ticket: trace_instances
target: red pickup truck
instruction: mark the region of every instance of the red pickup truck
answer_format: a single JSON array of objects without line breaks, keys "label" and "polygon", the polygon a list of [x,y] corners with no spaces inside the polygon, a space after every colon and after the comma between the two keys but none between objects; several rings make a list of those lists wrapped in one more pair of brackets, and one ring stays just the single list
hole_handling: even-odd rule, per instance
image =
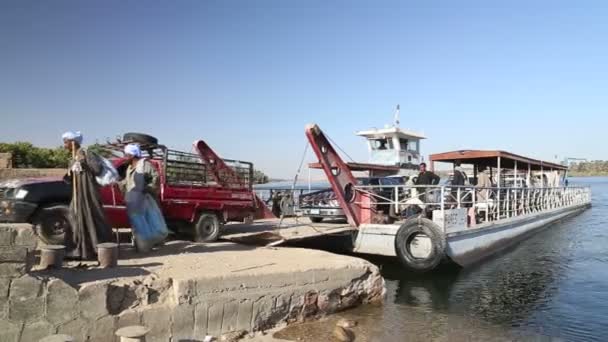
[{"label": "red pickup truck", "polygon": [[[110,159],[121,175],[125,174],[127,165],[122,154],[123,146],[134,141],[140,144],[145,157],[157,168],[160,176],[160,188],[158,200],[168,225],[173,230],[191,233],[196,241],[214,241],[219,237],[223,224],[230,221],[238,221],[242,222],[272,215],[255,194],[252,189],[253,175],[253,164],[249,162],[224,159],[220,158],[204,141],[200,140],[194,143],[195,154],[170,149],[157,143],[155,138],[141,134],[125,134],[125,139],[104,145],[104,149],[113,155]],[[0,222],[30,223],[34,225],[39,236],[47,243],[59,244],[63,242],[65,229],[69,229],[68,214],[68,206],[71,199],[71,188],[61,179],[41,178],[0,182]],[[123,197],[117,185],[101,187],[101,196],[108,219],[113,227],[130,227]]]}]

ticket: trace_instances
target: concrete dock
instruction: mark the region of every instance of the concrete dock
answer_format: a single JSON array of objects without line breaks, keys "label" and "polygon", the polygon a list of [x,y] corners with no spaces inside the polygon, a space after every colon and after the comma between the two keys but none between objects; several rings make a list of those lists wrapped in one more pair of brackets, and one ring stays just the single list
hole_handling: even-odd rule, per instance
[{"label": "concrete dock", "polygon": [[309,249],[246,246],[228,242],[208,244],[197,244],[181,241],[173,241],[145,255],[134,253],[128,245],[121,248],[119,264],[117,268],[101,269],[94,263],[68,263],[61,270],[38,270],[31,266],[35,237],[29,233],[27,226],[0,226],[0,306],[0,340],[10,342],[33,341],[52,333],[62,333],[74,336],[77,341],[117,341],[113,334],[118,328],[135,324],[142,324],[152,329],[146,341],[202,341],[209,335],[217,337],[228,332],[238,331],[255,332],[340,311],[364,303],[382,301],[384,293],[384,282],[377,267],[365,260]]}]

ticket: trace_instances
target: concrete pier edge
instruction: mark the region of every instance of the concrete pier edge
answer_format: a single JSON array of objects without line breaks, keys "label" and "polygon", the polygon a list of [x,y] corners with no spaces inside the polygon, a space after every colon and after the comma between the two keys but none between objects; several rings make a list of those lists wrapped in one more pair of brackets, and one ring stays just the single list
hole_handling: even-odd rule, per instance
[{"label": "concrete pier edge", "polygon": [[377,267],[364,260],[320,251],[295,248],[256,248],[228,243],[201,245],[184,242],[173,242],[148,255],[121,255],[118,268],[102,269],[94,267],[69,267],[59,270],[38,270],[33,266],[37,240],[29,225],[14,225],[0,224],[0,341],[13,342],[36,341],[48,335],[59,333],[71,335],[78,341],[118,341],[115,331],[124,326],[143,325],[151,329],[146,341],[201,341],[208,335],[216,336],[233,331],[256,332],[333,313],[365,303],[382,302],[385,292],[384,281]]}]

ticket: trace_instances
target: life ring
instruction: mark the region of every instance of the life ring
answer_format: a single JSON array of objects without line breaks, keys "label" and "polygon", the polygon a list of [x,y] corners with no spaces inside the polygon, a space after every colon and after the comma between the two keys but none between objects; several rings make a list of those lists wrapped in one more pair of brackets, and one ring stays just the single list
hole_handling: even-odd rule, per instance
[{"label": "life ring", "polygon": [[430,220],[422,217],[408,219],[399,229],[395,237],[395,251],[401,263],[410,270],[417,272],[426,272],[435,269],[445,257],[445,252],[446,244],[444,235],[441,231],[440,227]]}]

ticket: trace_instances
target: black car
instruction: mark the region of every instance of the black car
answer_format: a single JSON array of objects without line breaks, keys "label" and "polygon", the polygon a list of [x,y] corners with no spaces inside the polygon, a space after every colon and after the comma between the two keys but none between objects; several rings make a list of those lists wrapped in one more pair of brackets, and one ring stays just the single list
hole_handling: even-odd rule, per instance
[{"label": "black car", "polygon": [[[58,236],[62,234],[66,227],[69,227],[69,210],[68,206],[71,199],[71,187],[60,177],[44,177],[4,181],[0,183],[0,222],[9,223],[32,223],[41,237]],[[44,240],[48,243],[57,243],[61,240]]]}]

